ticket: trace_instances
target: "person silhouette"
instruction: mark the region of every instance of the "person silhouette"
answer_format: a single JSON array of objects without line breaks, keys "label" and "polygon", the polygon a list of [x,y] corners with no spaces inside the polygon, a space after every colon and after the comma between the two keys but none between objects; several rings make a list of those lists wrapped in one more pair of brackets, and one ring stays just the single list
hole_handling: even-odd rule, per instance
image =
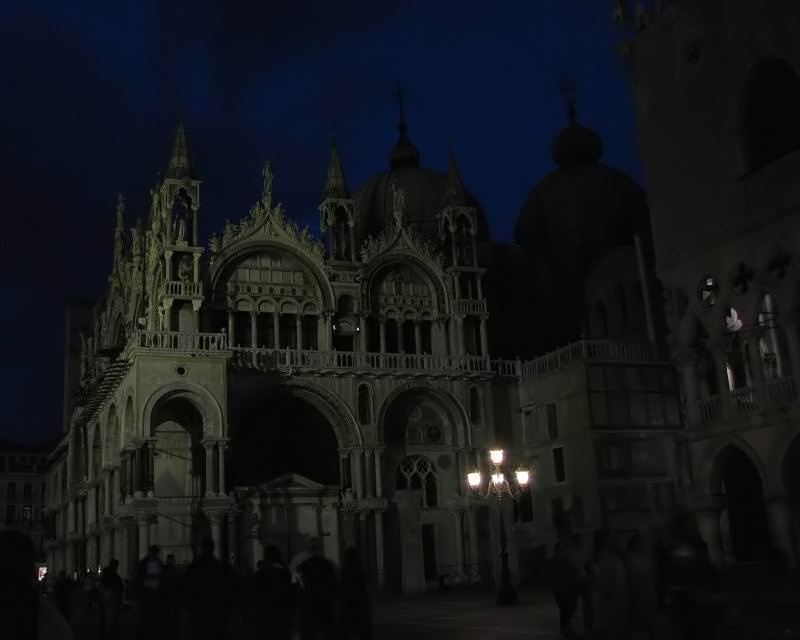
[{"label": "person silhouette", "polygon": [[336,568],[333,563],[322,555],[320,538],[314,537],[309,540],[309,556],[298,565],[297,572],[300,582],[301,640],[316,640],[320,635],[326,640],[334,640],[336,632],[336,593],[337,581]]},{"label": "person silhouette", "polygon": [[199,556],[188,566],[184,579],[189,612],[195,640],[218,640],[226,637],[228,624],[237,595],[236,583],[231,567],[214,557],[215,542],[207,537],[200,541]]},{"label": "person silhouette", "polygon": [[0,531],[0,625],[3,640],[73,640],[74,636],[68,624],[52,601],[38,593],[35,582],[35,555],[34,546],[30,536],[17,531]]},{"label": "person silhouette", "polygon": [[341,569],[340,590],[340,619],[339,636],[340,640],[347,640],[355,635],[360,640],[370,640],[372,636],[372,623],[370,602],[367,581],[358,551],[355,547],[347,547]]},{"label": "person silhouette", "polygon": [[100,581],[100,601],[101,637],[105,640],[116,640],[119,636],[119,625],[121,608],[124,598],[124,583],[118,572],[119,563],[118,559],[113,559],[102,571]]},{"label": "person silhouette", "polygon": [[279,549],[273,544],[264,549],[264,560],[259,562],[260,566],[254,578],[253,606],[256,631],[261,639],[290,640],[292,631],[293,597],[292,574],[283,562]]}]

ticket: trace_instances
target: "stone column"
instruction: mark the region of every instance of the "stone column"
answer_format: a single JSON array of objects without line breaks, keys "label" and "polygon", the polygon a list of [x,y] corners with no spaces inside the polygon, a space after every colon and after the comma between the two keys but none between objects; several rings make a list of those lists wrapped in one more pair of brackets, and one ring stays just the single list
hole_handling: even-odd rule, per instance
[{"label": "stone column", "polygon": [[375,493],[376,497],[381,498],[383,497],[382,475],[382,448],[375,448],[373,452],[374,458],[375,486]]},{"label": "stone column", "polygon": [[453,531],[455,547],[456,563],[457,571],[463,574],[465,569],[464,564],[464,540],[463,521],[464,509],[455,509],[451,512],[453,516]]},{"label": "stone column", "polygon": [[404,334],[403,328],[404,326],[405,320],[399,318],[396,323],[397,341],[399,353],[405,353]]},{"label": "stone column", "polygon": [[221,559],[223,551],[222,545],[223,541],[222,534],[222,527],[224,515],[216,511],[212,511],[206,513],[211,526],[212,538],[215,544],[214,557]]},{"label": "stone column", "polygon": [[89,489],[88,506],[88,524],[94,527],[97,523],[98,499],[98,487],[96,483],[93,483]]},{"label": "stone column", "polygon": [[126,475],[126,497],[132,497],[135,489],[134,470],[134,451],[130,449],[125,449]]},{"label": "stone column", "polygon": [[696,511],[696,519],[699,532],[708,549],[709,559],[716,567],[721,568],[725,563],[724,550],[723,550],[720,520],[721,509],[718,501],[710,496],[706,496],[701,499],[701,508]]},{"label": "stone column", "polygon": [[225,469],[225,457],[227,446],[227,440],[218,440],[218,494],[222,496],[226,495]]},{"label": "stone column", "polygon": [[205,491],[205,496],[209,497],[214,495],[214,441],[210,440],[206,440],[202,443],[205,449],[206,458],[205,479],[206,484]]},{"label": "stone column", "polygon": [[755,331],[750,331],[747,340],[748,354],[752,376],[752,381],[751,385],[754,389],[754,393],[756,398],[758,408],[762,410],[767,409],[767,393],[765,377],[757,337]]},{"label": "stone column", "polygon": [[233,347],[236,346],[235,337],[235,314],[234,310],[229,308],[227,312],[228,314],[228,334],[229,346]]},{"label": "stone column", "polygon": [[488,356],[488,335],[486,319],[481,317],[479,327],[480,331],[481,349],[481,356]]},{"label": "stone column", "polygon": [[464,316],[459,315],[456,319],[457,336],[458,344],[458,355],[462,356],[466,354],[465,335],[464,326]]},{"label": "stone column", "polygon": [[106,566],[114,557],[115,550],[114,549],[114,526],[110,523],[104,523],[102,527],[102,540],[101,563]]},{"label": "stone column", "polygon": [[779,495],[770,497],[767,501],[767,509],[770,533],[772,540],[773,547],[779,550],[782,554],[786,567],[794,570],[797,566],[797,550],[795,534],[793,527],[791,513],[791,505],[787,496]]},{"label": "stone column", "polygon": [[276,308],[273,314],[273,334],[274,348],[277,349],[281,348],[280,341],[280,315],[277,308]]},{"label": "stone column", "polygon": [[361,498],[365,497],[364,486],[364,478],[362,468],[362,456],[363,450],[359,449],[354,449],[351,454],[352,466],[351,465],[352,484],[356,497]]},{"label": "stone column", "polygon": [[717,344],[712,348],[719,391],[720,407],[720,418],[725,419],[730,418],[733,414],[733,400],[731,394],[727,372],[726,363],[725,346],[721,344]]},{"label": "stone column", "polygon": [[296,327],[296,350],[303,350],[302,327],[302,316],[298,308],[298,311],[295,317]]},{"label": "stone column", "polygon": [[376,496],[375,477],[375,462],[374,457],[369,450],[364,450],[364,471],[366,479],[366,496]]},{"label": "stone column", "polygon": [[240,557],[238,545],[237,518],[239,514],[238,509],[234,509],[227,512],[225,515],[227,526],[228,558],[233,566],[240,565]]},{"label": "stone column", "polygon": [[133,494],[138,497],[143,497],[143,487],[144,483],[143,478],[143,467],[144,463],[143,446],[141,443],[132,451],[133,465]]},{"label": "stone column", "polygon": [[129,522],[125,521],[121,521],[119,530],[120,542],[120,556],[118,559],[120,562],[120,575],[125,576],[131,576],[135,567],[131,567],[132,545],[132,528]]},{"label": "stone column", "polygon": [[136,521],[138,529],[138,557],[143,558],[147,555],[150,547],[150,528],[151,518],[149,514],[138,514]]},{"label": "stone column", "polygon": [[373,512],[374,516],[375,538],[375,556],[376,575],[378,587],[381,588],[385,586],[385,557],[384,540],[383,511],[377,510]]},{"label": "stone column", "polygon": [[363,315],[359,315],[359,341],[358,345],[359,351],[363,352],[367,352],[367,345],[366,324],[365,319]]},{"label": "stone column", "polygon": [[415,353],[419,355],[422,353],[422,343],[421,326],[420,321],[416,320],[415,319],[414,324]]},{"label": "stone column", "polygon": [[68,502],[67,521],[67,533],[74,533],[77,529],[76,502],[75,498],[70,498]]},{"label": "stone column", "polygon": [[154,488],[154,458],[157,440],[152,438],[148,443],[147,448],[147,455],[146,459],[147,463],[146,486],[145,486],[147,497],[155,497]]},{"label": "stone column", "polygon": [[257,315],[256,311],[251,311],[251,345],[254,349],[259,346],[258,341]]},{"label": "stone column", "polygon": [[477,522],[478,509],[473,506],[467,510],[469,538],[469,564],[474,565],[479,565],[480,559],[478,543]]},{"label": "stone column", "polygon": [[386,353],[386,320],[384,317],[380,317],[379,322],[379,335],[380,353],[382,354]]}]

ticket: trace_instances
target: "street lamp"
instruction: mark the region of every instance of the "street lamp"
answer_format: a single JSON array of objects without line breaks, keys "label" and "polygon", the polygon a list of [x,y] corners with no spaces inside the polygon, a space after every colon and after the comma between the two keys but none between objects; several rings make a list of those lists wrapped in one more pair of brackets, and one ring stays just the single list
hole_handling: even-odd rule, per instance
[{"label": "street lamp", "polygon": [[505,494],[513,500],[518,499],[527,486],[530,480],[530,474],[528,470],[522,467],[517,468],[512,477],[504,465],[504,451],[500,449],[489,450],[489,457],[492,467],[490,475],[490,480],[487,484],[485,490],[481,490],[482,474],[476,469],[467,474],[467,481],[475,497],[482,500],[488,500],[493,494],[497,499],[499,508],[500,532],[501,583],[497,601],[497,605],[516,605],[519,601],[516,593],[511,583],[511,578],[508,564],[507,537],[502,506],[502,499]]}]

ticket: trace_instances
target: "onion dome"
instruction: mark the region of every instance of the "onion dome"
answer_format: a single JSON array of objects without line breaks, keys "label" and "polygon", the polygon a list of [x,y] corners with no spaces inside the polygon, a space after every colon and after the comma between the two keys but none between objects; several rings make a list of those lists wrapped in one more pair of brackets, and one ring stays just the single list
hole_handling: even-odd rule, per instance
[{"label": "onion dome", "polygon": [[389,169],[372,176],[355,191],[354,198],[358,222],[358,242],[370,235],[377,235],[389,224],[394,222],[393,210],[394,200],[392,185],[394,181],[404,193],[405,205],[404,222],[415,226],[417,230],[431,237],[438,236],[437,214],[456,196],[461,206],[477,208],[477,242],[489,240],[489,231],[484,214],[478,202],[461,184],[461,178],[453,173],[458,167],[450,167],[450,177],[444,173],[420,166],[420,155],[415,145],[409,140],[405,123],[401,113],[400,124],[398,125],[399,137],[389,155]]},{"label": "onion dome", "polygon": [[571,104],[569,114],[570,124],[558,134],[552,144],[551,153],[554,161],[560,166],[567,166],[594,163],[599,161],[603,151],[602,139],[592,130],[576,123],[577,114]]}]

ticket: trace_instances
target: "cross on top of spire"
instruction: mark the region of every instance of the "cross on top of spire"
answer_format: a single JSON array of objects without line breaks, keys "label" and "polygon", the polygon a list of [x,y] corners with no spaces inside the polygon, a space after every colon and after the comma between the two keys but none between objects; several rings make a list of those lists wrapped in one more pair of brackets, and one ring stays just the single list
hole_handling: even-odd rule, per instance
[{"label": "cross on top of spire", "polygon": [[575,122],[578,114],[576,107],[579,95],[579,89],[577,84],[569,73],[565,73],[562,80],[561,89],[562,95],[567,105],[567,114],[571,122]]},{"label": "cross on top of spire", "polygon": [[405,134],[407,127],[405,121],[403,105],[403,95],[402,90],[400,85],[398,83],[396,92],[391,94],[396,98],[398,106],[399,115],[398,130],[401,134]]}]

